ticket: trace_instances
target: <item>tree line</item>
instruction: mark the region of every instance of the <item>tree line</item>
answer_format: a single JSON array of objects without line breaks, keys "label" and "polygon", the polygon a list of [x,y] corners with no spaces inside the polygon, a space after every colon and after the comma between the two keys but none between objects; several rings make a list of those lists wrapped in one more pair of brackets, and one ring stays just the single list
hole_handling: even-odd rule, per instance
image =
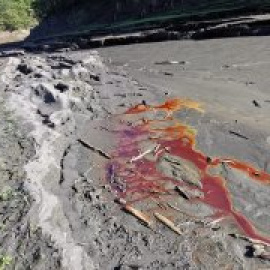
[{"label": "tree line", "polygon": [[52,14],[70,9],[71,6],[85,4],[96,10],[101,10],[105,7],[107,12],[111,12],[112,17],[117,19],[119,14],[125,13],[126,11],[131,9],[131,13],[140,6],[141,12],[141,17],[143,17],[154,10],[169,10],[177,7],[184,12],[187,8],[192,10],[200,5],[208,6],[210,8],[216,4],[220,7],[224,6],[225,7],[229,4],[242,5],[248,6],[253,5],[262,6],[266,5],[270,8],[270,1],[268,0],[210,0],[0,0],[0,30],[13,30],[30,27],[35,24],[40,20]]},{"label": "tree line", "polygon": [[52,13],[69,7],[71,5],[77,4],[86,0],[0,0],[0,30],[6,30],[11,31],[23,28],[27,28],[35,24],[40,19],[47,16]]},{"label": "tree line", "polygon": [[136,4],[145,5],[155,3],[159,3],[168,2],[172,6],[175,2],[179,2],[184,0],[0,0],[0,30],[10,30],[10,31],[22,28],[27,28],[36,23],[41,19],[54,13],[63,10],[67,9],[74,5],[78,5],[84,2],[91,5],[91,1],[95,5],[99,5],[103,7],[106,7],[116,13],[122,8]]},{"label": "tree line", "polygon": [[0,30],[11,30],[9,31],[15,30],[21,28],[26,28],[35,23],[35,17],[33,7],[32,9],[33,0],[0,0]]}]

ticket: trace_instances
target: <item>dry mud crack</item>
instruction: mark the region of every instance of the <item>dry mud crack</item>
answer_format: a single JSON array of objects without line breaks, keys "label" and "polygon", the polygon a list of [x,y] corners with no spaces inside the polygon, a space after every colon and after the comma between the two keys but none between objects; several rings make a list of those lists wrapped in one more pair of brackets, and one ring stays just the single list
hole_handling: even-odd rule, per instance
[{"label": "dry mud crack", "polygon": [[[106,179],[106,164],[117,148],[117,129],[121,113],[127,110],[134,104],[156,104],[168,94],[164,91],[140,84],[126,73],[123,67],[106,67],[95,50],[83,52],[29,55],[3,60],[1,71],[0,135],[1,139],[1,179],[0,222],[1,256],[12,259],[6,269],[165,269],[270,269],[269,261],[261,258],[249,258],[248,247],[253,248],[246,239],[239,237],[233,238],[229,234],[239,235],[239,230],[231,223],[221,226],[211,223],[211,219],[207,218],[213,211],[206,206],[189,205],[187,199],[179,195],[178,207],[182,209],[178,219],[182,234],[178,237],[162,223],[157,224],[154,230],[142,225],[140,221],[122,210],[114,200],[116,196]],[[168,156],[160,166],[168,168],[168,174],[172,172],[171,167],[178,170],[179,177],[184,178],[198,185],[199,174],[192,170],[191,177],[185,169],[188,165],[172,156]],[[193,117],[194,121],[210,123],[207,115],[202,117],[186,111],[181,117]],[[121,184],[121,178],[113,178],[115,186]],[[185,190],[186,194],[194,194],[192,190]],[[263,227],[268,226],[265,220]],[[216,133],[224,131],[217,129]],[[231,177],[227,171],[227,178]]]}]

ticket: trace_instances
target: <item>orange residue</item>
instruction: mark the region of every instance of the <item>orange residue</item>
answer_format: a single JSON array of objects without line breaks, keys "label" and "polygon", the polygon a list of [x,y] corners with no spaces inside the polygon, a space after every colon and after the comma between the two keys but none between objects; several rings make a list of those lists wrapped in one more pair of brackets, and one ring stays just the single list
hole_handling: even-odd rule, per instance
[{"label": "orange residue", "polygon": [[173,114],[172,113],[180,110],[185,108],[188,109],[192,109],[196,110],[200,112],[203,112],[200,103],[191,100],[175,98],[176,99],[171,99],[160,105],[152,106],[141,104],[136,105],[125,112],[125,114],[133,114],[142,113],[144,112],[156,110],[165,111],[169,114]]},{"label": "orange residue", "polygon": [[215,158],[208,164],[211,166],[216,166],[222,163],[226,163],[229,167],[236,169],[242,172],[247,174],[249,177],[255,181],[257,181],[266,184],[270,184],[270,174],[266,173],[265,171],[254,168],[253,166],[249,164],[238,160],[227,158],[222,158],[224,159],[219,158]]},{"label": "orange residue", "polygon": [[224,159],[220,161],[222,162],[227,161],[230,167],[233,168],[237,169],[248,174],[250,178],[254,179],[253,180],[261,182],[266,184],[270,184],[270,175],[267,173],[261,170],[259,170],[246,163],[231,159]]},{"label": "orange residue", "polygon": [[164,141],[167,137],[170,140],[174,139],[183,140],[188,140],[193,146],[195,143],[195,131],[189,127],[185,125],[179,124],[175,124],[175,125],[167,127],[161,128],[154,128],[150,129],[150,132],[153,133],[163,133],[162,138]]},{"label": "orange residue", "polygon": [[164,110],[172,113],[173,112],[178,111],[184,108],[190,109],[194,109],[200,112],[203,112],[200,103],[186,99],[181,99],[175,98],[177,99],[172,99],[168,100],[164,103],[160,105],[154,106],[152,107],[155,109],[160,110]]},{"label": "orange residue", "polygon": [[143,104],[139,104],[129,109],[124,113],[127,114],[135,114],[149,111],[150,110],[152,109],[150,107]]},{"label": "orange residue", "polygon": [[[116,191],[117,195],[125,198],[125,200],[131,204],[143,200],[153,199],[157,201],[161,201],[165,200],[162,194],[170,194],[172,185],[183,185],[183,183],[173,178],[165,176],[157,167],[157,162],[162,156],[164,152],[177,156],[192,163],[201,175],[202,189],[205,198],[201,200],[214,208],[225,216],[229,215],[233,217],[239,226],[249,237],[270,243],[270,239],[260,236],[249,220],[241,213],[235,211],[233,205],[229,191],[226,186],[226,181],[221,177],[213,176],[208,173],[210,167],[216,166],[224,162],[230,167],[246,173],[254,180],[266,184],[270,184],[270,175],[263,171],[258,170],[250,165],[240,161],[232,159],[223,159],[217,158],[209,160],[205,154],[195,149],[195,138],[196,132],[190,126],[180,123],[175,123],[176,119],[165,117],[163,120],[143,119],[142,123],[135,126],[128,126],[119,133],[119,144],[113,159],[107,166],[107,178],[111,185],[112,189]],[[135,114],[157,110],[166,111],[169,116],[174,112],[186,108],[202,111],[199,103],[184,99],[171,99],[160,105],[151,106],[142,104],[134,106],[124,114]],[[139,145],[140,140],[145,140],[146,134],[149,134],[149,140],[154,140],[159,146],[159,153],[156,160],[149,160],[144,157],[134,162],[130,166],[129,162],[133,157],[141,153]],[[166,122],[167,126],[161,126]],[[119,180],[114,180],[115,176]]]}]

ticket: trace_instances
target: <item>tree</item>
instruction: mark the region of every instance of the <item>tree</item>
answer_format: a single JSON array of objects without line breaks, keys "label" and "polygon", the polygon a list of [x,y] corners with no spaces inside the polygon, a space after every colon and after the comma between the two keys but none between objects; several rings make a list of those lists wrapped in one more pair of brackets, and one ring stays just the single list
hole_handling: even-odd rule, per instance
[{"label": "tree", "polygon": [[15,30],[21,28],[26,28],[33,24],[35,22],[32,7],[32,1],[34,0],[0,0],[0,29],[5,30],[11,30],[9,31]]}]

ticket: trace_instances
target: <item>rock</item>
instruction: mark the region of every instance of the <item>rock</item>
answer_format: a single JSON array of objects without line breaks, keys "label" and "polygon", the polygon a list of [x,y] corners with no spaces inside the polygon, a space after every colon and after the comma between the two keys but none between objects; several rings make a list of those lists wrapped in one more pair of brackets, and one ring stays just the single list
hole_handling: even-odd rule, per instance
[{"label": "rock", "polygon": [[224,69],[227,69],[231,67],[230,65],[226,64],[222,65],[223,70]]},{"label": "rock", "polygon": [[270,260],[270,252],[269,247],[265,246],[267,245],[259,244],[253,244],[252,246],[253,256],[256,257],[263,259]]},{"label": "rock", "polygon": [[81,61],[84,66],[88,66],[86,67],[93,65],[91,66],[104,67],[103,63],[102,62],[98,56],[98,53],[96,51],[92,51],[90,56],[88,58],[84,59]]},{"label": "rock", "polygon": [[28,65],[24,63],[22,63],[18,65],[17,70],[21,72],[22,74],[27,75],[28,75],[33,72],[33,68]]},{"label": "rock", "polygon": [[100,76],[99,76],[95,74],[90,74],[90,79],[91,79],[97,82],[101,81]]},{"label": "rock", "polygon": [[157,62],[154,63],[157,65],[184,65],[188,63],[185,61],[168,60],[167,60],[163,61]]},{"label": "rock", "polygon": [[253,100],[252,103],[253,103],[255,107],[261,108],[261,105],[255,100]]},{"label": "rock", "polygon": [[69,86],[66,84],[62,82],[60,82],[56,84],[55,87],[55,88],[61,92],[61,93],[65,92],[69,90]]},{"label": "rock", "polygon": [[23,56],[25,55],[25,51],[23,50],[9,50],[11,51],[6,51],[0,52],[0,57],[14,57]]},{"label": "rock", "polygon": [[53,65],[52,68],[53,69],[71,69],[73,65],[64,61],[61,61],[63,62],[59,62],[57,65]]},{"label": "rock", "polygon": [[200,199],[204,198],[204,193],[201,191],[197,189],[191,189],[185,186],[176,186],[175,189],[182,197],[189,200],[193,198],[202,198]]},{"label": "rock", "polygon": [[84,67],[80,64],[76,64],[76,65],[72,67],[71,71],[71,75],[76,79],[85,79],[87,76],[89,79],[88,73],[88,69]]},{"label": "rock", "polygon": [[35,78],[39,78],[38,79],[42,78],[51,79],[53,74],[51,72],[43,70],[41,70],[36,72],[33,74],[34,79]]},{"label": "rock", "polygon": [[68,77],[70,74],[70,70],[68,69],[61,69],[59,73],[59,77],[62,77],[60,78],[64,77]]},{"label": "rock", "polygon": [[41,83],[36,85],[32,85],[31,97],[30,98],[33,103],[38,106],[38,110],[40,114],[44,116],[47,115],[47,116],[51,114],[55,111],[57,111],[62,110],[65,106],[65,101],[64,99],[54,87],[54,86],[48,83]]},{"label": "rock", "polygon": [[170,72],[163,72],[164,75],[169,76],[173,76],[174,74]]},{"label": "rock", "polygon": [[201,177],[200,173],[198,171],[194,166],[193,164],[179,157],[174,156],[167,154],[163,156],[159,162],[158,166],[161,171],[166,175],[180,181],[182,181],[188,184],[196,186],[200,188],[202,188]]}]

